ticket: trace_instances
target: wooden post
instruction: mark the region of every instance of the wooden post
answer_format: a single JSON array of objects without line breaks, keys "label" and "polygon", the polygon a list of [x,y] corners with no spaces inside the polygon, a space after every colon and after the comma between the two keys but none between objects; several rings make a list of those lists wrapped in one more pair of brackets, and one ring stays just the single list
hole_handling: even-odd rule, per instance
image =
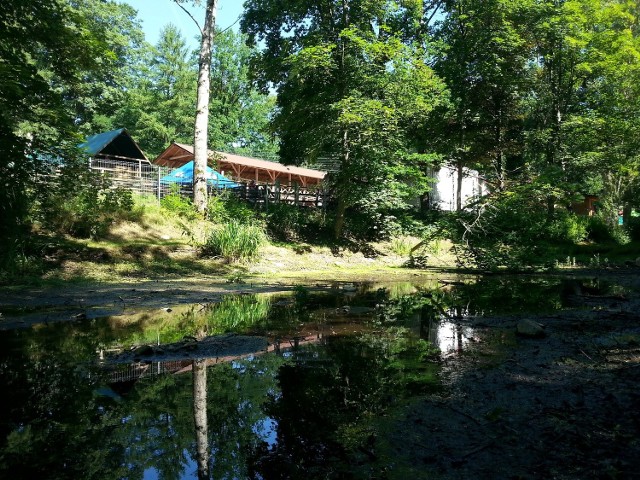
[{"label": "wooden post", "polygon": [[157,167],[157,198],[159,204],[161,200],[161,167]]},{"label": "wooden post", "polygon": [[294,182],[294,204],[297,208],[299,201],[299,187],[298,182]]},{"label": "wooden post", "polygon": [[269,185],[267,184],[265,184],[265,191],[264,195],[265,207],[265,211],[268,211],[269,195]]},{"label": "wooden post", "polygon": [[281,195],[280,186],[280,181],[281,180],[277,179],[274,186],[274,203],[279,203],[280,201],[280,193]]}]

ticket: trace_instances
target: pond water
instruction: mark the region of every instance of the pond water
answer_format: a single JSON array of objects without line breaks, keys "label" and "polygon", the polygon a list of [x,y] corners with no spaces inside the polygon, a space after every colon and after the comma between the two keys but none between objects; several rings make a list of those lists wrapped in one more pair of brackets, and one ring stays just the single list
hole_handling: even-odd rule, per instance
[{"label": "pond water", "polygon": [[[324,289],[298,287],[292,294],[227,296],[220,303],[179,306],[129,315],[0,330],[0,382],[4,406],[0,424],[0,478],[101,478],[163,479],[200,478],[231,479],[255,478],[367,478],[365,463],[379,461],[369,447],[379,421],[412,397],[432,394],[444,389],[438,360],[440,356],[459,352],[475,339],[474,322],[483,315],[562,309],[565,287],[559,279],[478,278],[447,282],[339,285]],[[213,354],[198,350],[196,339],[229,333],[266,338],[268,344],[250,344],[240,351]]]}]

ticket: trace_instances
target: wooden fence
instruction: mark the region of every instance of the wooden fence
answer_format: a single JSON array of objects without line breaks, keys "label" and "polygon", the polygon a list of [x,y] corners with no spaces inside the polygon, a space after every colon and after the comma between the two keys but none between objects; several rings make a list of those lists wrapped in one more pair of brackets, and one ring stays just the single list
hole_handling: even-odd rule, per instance
[{"label": "wooden fence", "polygon": [[[159,166],[140,161],[136,162],[110,158],[95,158],[90,160],[89,167],[92,171],[99,173],[108,177],[114,186],[128,189],[135,193],[148,196],[152,195],[159,200],[172,193],[179,193],[185,196],[192,196],[192,184],[162,180],[175,169]],[[218,195],[223,193],[236,196],[262,209],[268,209],[269,205],[281,203],[303,207],[310,207],[323,208],[328,200],[327,195],[322,186],[315,185],[310,188],[305,188],[298,185],[283,185],[278,182],[274,184],[257,184],[237,181],[238,187],[234,188],[219,188],[214,184],[208,183],[208,189],[209,195]]]}]

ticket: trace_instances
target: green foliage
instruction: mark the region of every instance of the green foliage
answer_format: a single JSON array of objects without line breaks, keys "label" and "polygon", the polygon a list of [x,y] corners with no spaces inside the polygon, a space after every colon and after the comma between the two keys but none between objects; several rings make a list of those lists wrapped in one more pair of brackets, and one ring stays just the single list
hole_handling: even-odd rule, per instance
[{"label": "green foliage", "polygon": [[323,214],[320,210],[299,207],[280,203],[271,205],[265,215],[266,228],[268,233],[271,238],[283,241],[297,241],[301,240],[312,241],[316,241],[326,236]]},{"label": "green foliage", "polygon": [[295,206],[283,204],[275,204],[270,207],[266,217],[267,230],[270,236],[275,239],[285,241],[292,241],[300,239],[300,235],[304,230],[307,224],[308,216],[303,210]]},{"label": "green foliage", "polygon": [[251,260],[257,256],[260,248],[267,243],[267,237],[262,226],[255,224],[244,224],[236,220],[231,220],[226,223],[215,225],[201,250],[203,255],[208,256],[219,256],[230,262],[243,261]]},{"label": "green foliage", "polygon": [[539,263],[543,259],[558,245],[572,245],[585,241],[589,234],[589,220],[585,217],[580,217],[563,210],[558,210],[550,217],[545,200],[546,189],[531,185],[516,188],[491,197],[471,212],[465,212],[457,217],[458,227],[454,237],[459,241],[458,252],[461,264],[469,264],[488,269],[503,267],[517,269]]},{"label": "green foliage", "polygon": [[587,229],[588,239],[597,243],[608,243],[613,241],[614,239],[611,226],[606,220],[599,215],[596,215],[588,218]]},{"label": "green foliage", "polygon": [[159,201],[162,208],[171,213],[189,220],[194,220],[198,218],[198,214],[190,198],[181,194],[178,185],[172,185],[170,193],[166,195]]},{"label": "green foliage", "polygon": [[232,221],[248,225],[256,222],[258,218],[255,211],[248,204],[229,192],[224,191],[216,195],[212,195],[208,200],[207,213],[207,218],[214,223],[224,223]]},{"label": "green foliage", "polygon": [[396,237],[391,240],[391,250],[396,254],[400,256],[406,256],[410,253],[413,246],[406,238],[402,237]]},{"label": "green foliage", "polygon": [[193,143],[193,126],[195,110],[196,67],[192,62],[186,41],[175,25],[169,24],[161,30],[159,40],[155,46],[146,45],[140,51],[140,57],[134,67],[138,72],[122,80],[127,83],[124,97],[114,114],[113,123],[120,127],[125,126],[143,149],[153,156],[158,155],[172,141],[187,143]]},{"label": "green foliage", "polygon": [[23,256],[28,246],[31,227],[31,219],[42,185],[37,183],[43,156],[62,157],[65,149],[77,141],[75,122],[83,117],[74,101],[78,97],[71,93],[84,85],[86,79],[99,77],[101,70],[115,58],[107,39],[93,29],[93,16],[87,15],[81,5],[61,0],[42,2],[35,0],[26,0],[17,3],[1,2],[0,9],[3,27],[0,31],[0,144],[0,177],[3,183],[0,193],[0,255],[0,269],[11,269],[16,259]]},{"label": "green foliage", "polygon": [[630,240],[636,242],[640,242],[640,217],[631,217],[626,224],[625,227],[628,233]]},{"label": "green foliage", "polygon": [[61,168],[58,175],[49,183],[41,198],[39,207],[36,214],[44,227],[54,232],[82,238],[100,238],[107,234],[109,227],[118,220],[125,219],[132,212],[134,204],[131,192],[121,187],[113,188],[109,180],[105,177],[88,171],[84,165],[72,162]]},{"label": "green foliage", "polygon": [[209,142],[211,147],[226,151],[269,158],[276,155],[277,148],[269,127],[269,122],[275,108],[275,97],[258,92],[252,83],[249,73],[251,58],[256,53],[253,47],[248,46],[246,36],[229,29],[217,34],[212,49],[212,60],[211,77]]},{"label": "green foliage", "polygon": [[[366,197],[390,191],[396,197],[397,185],[414,186],[418,191],[425,182],[425,166],[433,159],[429,156],[413,155],[417,150],[412,133],[425,126],[431,112],[446,96],[443,85],[424,61],[424,52],[418,47],[402,43],[402,34],[395,15],[402,2],[371,1],[360,8],[349,9],[349,4],[324,0],[322,9],[306,2],[283,3],[270,0],[266,2],[247,2],[242,27],[253,43],[265,42],[269,47],[261,50],[255,59],[255,75],[265,87],[271,82],[278,91],[278,109],[272,124],[280,139],[280,155],[285,162],[296,163],[328,158],[339,167],[331,183],[333,193],[337,200],[334,229],[337,238],[342,236],[346,209]],[[299,34],[292,36],[287,33],[294,30]]]}]

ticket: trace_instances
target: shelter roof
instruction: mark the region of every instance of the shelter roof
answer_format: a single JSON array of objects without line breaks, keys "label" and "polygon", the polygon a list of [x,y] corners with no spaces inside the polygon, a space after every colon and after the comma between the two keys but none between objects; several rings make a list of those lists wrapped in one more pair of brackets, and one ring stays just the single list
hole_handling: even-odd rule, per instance
[{"label": "shelter roof", "polygon": [[[290,175],[299,178],[312,179],[317,182],[325,178],[326,172],[322,171],[299,167],[285,165],[275,162],[222,152],[209,150],[209,157],[214,159],[219,166],[229,165],[236,173],[241,172],[246,172],[249,179],[248,171],[264,171],[271,172],[273,178]],[[178,167],[193,159],[194,155],[194,149],[192,145],[184,144],[173,142],[169,147],[156,158],[155,163],[162,166]]]},{"label": "shelter roof", "polygon": [[114,130],[105,132],[87,137],[86,141],[79,145],[78,147],[93,157],[99,154],[130,159],[149,161],[137,144],[124,128]]}]

